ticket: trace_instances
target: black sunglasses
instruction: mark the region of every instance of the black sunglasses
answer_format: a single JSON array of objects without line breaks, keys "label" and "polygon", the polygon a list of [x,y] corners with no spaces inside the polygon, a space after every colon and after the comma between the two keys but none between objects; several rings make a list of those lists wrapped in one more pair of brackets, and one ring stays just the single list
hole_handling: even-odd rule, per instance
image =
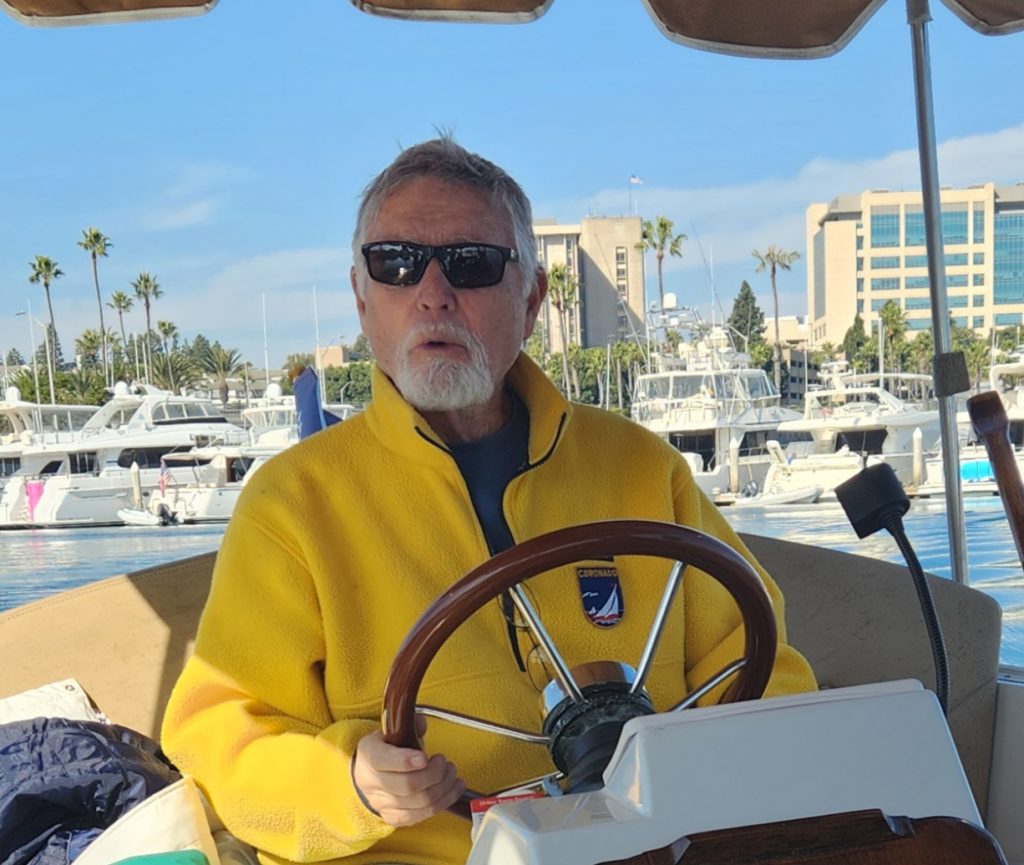
[{"label": "black sunglasses", "polygon": [[430,261],[436,258],[447,280],[453,288],[472,289],[496,285],[503,279],[506,262],[519,260],[517,249],[482,243],[463,243],[435,246],[398,241],[379,241],[363,245],[361,248],[371,279],[392,286],[413,286],[421,280]]}]

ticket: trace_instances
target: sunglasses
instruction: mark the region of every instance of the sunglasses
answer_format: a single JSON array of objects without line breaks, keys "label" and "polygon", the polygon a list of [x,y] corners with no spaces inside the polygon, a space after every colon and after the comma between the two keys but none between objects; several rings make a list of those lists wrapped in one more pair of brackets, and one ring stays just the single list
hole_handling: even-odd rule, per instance
[{"label": "sunglasses", "polygon": [[371,278],[386,285],[403,287],[415,285],[420,282],[430,261],[435,258],[452,288],[471,289],[496,285],[503,279],[506,262],[520,260],[516,249],[482,243],[463,243],[435,246],[398,241],[380,241],[363,245],[361,249]]}]

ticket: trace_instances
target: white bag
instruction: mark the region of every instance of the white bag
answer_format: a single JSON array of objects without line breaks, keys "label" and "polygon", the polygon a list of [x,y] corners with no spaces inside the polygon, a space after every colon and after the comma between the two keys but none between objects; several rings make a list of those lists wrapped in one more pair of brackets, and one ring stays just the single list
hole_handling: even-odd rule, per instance
[{"label": "white bag", "polygon": [[186,777],[152,795],[126,813],[92,842],[75,860],[76,865],[109,865],[133,856],[189,850],[197,850],[206,855],[210,865],[221,865],[199,792],[193,780]]}]

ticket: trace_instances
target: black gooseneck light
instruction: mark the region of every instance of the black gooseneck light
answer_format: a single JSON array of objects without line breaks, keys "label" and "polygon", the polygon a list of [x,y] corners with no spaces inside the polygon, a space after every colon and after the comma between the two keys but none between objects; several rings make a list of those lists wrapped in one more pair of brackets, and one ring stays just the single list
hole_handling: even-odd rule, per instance
[{"label": "black gooseneck light", "polygon": [[931,645],[936,675],[936,694],[944,715],[948,715],[949,676],[947,654],[932,595],[922,568],[904,530],[902,517],[909,510],[910,502],[892,467],[885,463],[879,463],[868,467],[835,488],[836,495],[858,537],[862,539],[884,528],[894,537],[907,564],[914,582]]}]

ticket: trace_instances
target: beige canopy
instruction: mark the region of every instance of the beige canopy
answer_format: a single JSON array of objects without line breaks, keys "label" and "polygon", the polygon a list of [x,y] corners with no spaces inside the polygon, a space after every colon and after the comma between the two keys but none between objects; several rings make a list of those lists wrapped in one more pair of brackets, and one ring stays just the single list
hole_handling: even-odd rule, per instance
[{"label": "beige canopy", "polygon": [[[885,0],[687,0],[642,0],[661,31],[675,41],[708,50],[751,56],[822,57],[839,51],[856,33]],[[0,0],[0,7],[24,23],[44,25],[159,18],[201,14],[211,10],[219,0]],[[555,0],[350,0],[357,8],[370,13],[401,17],[508,22],[526,22],[541,16]],[[989,35],[1024,29],[1024,0],[941,0],[948,7],[975,30]],[[282,11],[290,4],[282,0]]]}]

